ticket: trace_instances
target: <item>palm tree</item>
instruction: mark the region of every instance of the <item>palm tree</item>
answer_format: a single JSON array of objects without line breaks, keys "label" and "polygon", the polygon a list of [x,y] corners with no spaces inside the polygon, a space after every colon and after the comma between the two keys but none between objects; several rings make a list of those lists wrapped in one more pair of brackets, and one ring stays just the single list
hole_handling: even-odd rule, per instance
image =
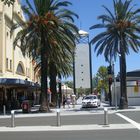
[{"label": "palm tree", "polygon": [[[57,95],[56,97],[57,93],[57,85],[58,83],[60,85],[61,82],[60,81],[57,83],[56,81],[58,80],[56,79],[58,76],[58,79],[61,80],[61,77],[67,77],[71,75],[72,73],[72,69],[73,71],[72,66],[72,62],[69,55],[69,58],[66,53],[65,56],[63,55],[65,57],[62,57],[62,61],[58,62],[51,61],[49,64],[49,68],[50,84],[50,88],[52,92],[52,100],[55,104],[56,103]],[[61,92],[60,95],[61,97]]]},{"label": "palm tree", "polygon": [[121,93],[120,106],[122,109],[128,107],[127,95],[126,84],[126,55],[128,55],[131,49],[135,52],[139,52],[140,40],[140,35],[139,37],[140,29],[140,24],[139,15],[140,9],[134,9],[134,6],[131,6],[131,4],[132,0],[125,0],[124,2],[121,0],[113,0],[114,8],[114,13],[111,12],[107,7],[103,6],[107,13],[102,15],[98,17],[102,22],[101,24],[97,24],[89,28],[91,29],[104,28],[105,30],[97,35],[92,39],[90,43],[95,45],[95,51],[97,51],[97,56],[103,53],[104,53],[105,58],[107,62],[108,61],[112,59],[112,57],[115,61],[119,53],[120,55],[120,79]]},{"label": "palm tree", "polygon": [[[29,57],[30,55],[35,60],[40,60],[41,72],[41,102],[40,111],[49,111],[49,107],[47,98],[48,80],[47,82],[48,72],[48,66],[49,58],[53,58],[57,60],[58,61],[60,60],[60,56],[65,52],[67,52],[67,54],[71,53],[75,45],[76,33],[77,35],[78,31],[77,27],[73,24],[75,15],[77,18],[77,15],[71,11],[65,8],[71,4],[70,2],[57,0],[44,0],[42,1],[38,0],[34,0],[34,9],[33,7],[29,1],[30,0],[26,0],[27,6],[23,6],[23,9],[26,15],[28,20],[24,23],[20,24],[20,26],[23,26],[23,30],[19,31],[15,40],[15,46],[18,42],[20,39],[20,43],[21,49],[24,55],[28,53]],[[17,28],[16,24],[13,28]]]}]

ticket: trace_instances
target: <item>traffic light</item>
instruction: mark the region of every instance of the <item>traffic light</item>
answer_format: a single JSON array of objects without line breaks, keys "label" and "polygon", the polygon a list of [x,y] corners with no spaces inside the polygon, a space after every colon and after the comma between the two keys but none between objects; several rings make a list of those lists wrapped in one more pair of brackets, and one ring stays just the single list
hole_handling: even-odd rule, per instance
[{"label": "traffic light", "polygon": [[112,74],[112,66],[110,64],[107,68],[108,74]]}]

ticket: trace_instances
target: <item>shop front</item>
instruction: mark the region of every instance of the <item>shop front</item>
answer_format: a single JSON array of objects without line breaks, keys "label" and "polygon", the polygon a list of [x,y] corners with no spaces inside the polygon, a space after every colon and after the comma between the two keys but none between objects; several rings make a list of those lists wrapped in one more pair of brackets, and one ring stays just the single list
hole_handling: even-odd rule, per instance
[{"label": "shop front", "polygon": [[13,109],[20,109],[22,106],[22,102],[25,100],[29,100],[32,106],[35,104],[38,99],[36,98],[40,98],[39,97],[38,93],[39,95],[40,85],[38,83],[34,83],[26,80],[18,79],[2,78],[0,78],[0,112],[3,112],[4,107],[6,111],[9,111]]}]

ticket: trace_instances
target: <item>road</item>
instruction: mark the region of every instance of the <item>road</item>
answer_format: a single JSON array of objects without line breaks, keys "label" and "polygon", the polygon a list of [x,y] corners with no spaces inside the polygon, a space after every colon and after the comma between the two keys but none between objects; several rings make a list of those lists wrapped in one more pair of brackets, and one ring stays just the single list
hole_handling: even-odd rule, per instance
[{"label": "road", "polygon": [[8,132],[4,133],[0,133],[0,139],[3,140],[122,140],[120,139],[127,140],[139,140],[140,138],[140,131],[139,131],[135,129],[130,129],[126,130],[109,130],[91,131],[63,131],[57,132],[59,131],[47,132],[11,132],[13,133]]},{"label": "road", "polygon": [[[104,123],[104,114],[96,114],[92,113],[88,114],[82,114],[82,115],[77,112],[77,114],[75,115],[67,115],[61,116],[61,125],[83,125],[94,124],[103,125]],[[38,117],[40,116],[36,117],[16,117],[15,120],[15,126],[55,126],[57,121],[57,120],[56,116],[42,116]],[[117,113],[111,113],[113,114],[108,114],[108,118],[109,124],[127,124],[130,123],[126,120],[117,115],[115,114]],[[117,112],[137,122],[138,123],[140,123],[140,111],[129,111],[125,112]],[[1,118],[0,121],[0,126],[7,126],[7,127],[11,126],[11,118]]]},{"label": "road", "polygon": [[[61,125],[83,125],[94,124],[103,125],[104,123],[104,115],[102,114],[92,114],[92,113],[89,115],[90,114],[86,115],[87,114],[81,115],[73,115],[65,116],[61,116]],[[48,125],[51,126],[55,126],[56,124],[56,120],[57,120],[56,116],[49,116],[45,117],[45,116],[43,117],[32,117],[26,118],[28,117],[22,118],[16,118],[15,121],[15,125],[18,126],[44,126]],[[109,114],[108,117],[109,119],[109,123],[112,124],[123,124],[128,122],[126,121],[115,114]],[[5,118],[7,119],[2,118],[4,119],[0,119],[0,126],[9,126],[11,125],[10,121],[11,123],[11,118]]]},{"label": "road", "polygon": [[[128,110],[120,110],[116,112],[109,111],[108,117],[109,123],[109,125],[104,125],[104,117],[103,110],[101,114],[101,111],[99,107],[99,110],[94,111],[92,110],[87,110],[87,114],[86,112],[85,114],[86,110],[76,110],[71,113],[71,109],[67,112],[61,114],[61,126],[59,127],[56,126],[56,114],[55,114],[51,116],[39,116],[29,117],[21,116],[17,115],[15,119],[15,128],[11,128],[11,118],[0,118],[0,139],[3,140],[29,140],[27,139],[34,140],[44,140],[48,139],[55,140],[89,140],[118,140],[123,138],[123,140],[139,140],[140,138],[140,110],[138,111],[132,109],[127,111]],[[2,129],[6,129],[3,131],[2,133]],[[50,130],[48,129],[51,128]]]}]

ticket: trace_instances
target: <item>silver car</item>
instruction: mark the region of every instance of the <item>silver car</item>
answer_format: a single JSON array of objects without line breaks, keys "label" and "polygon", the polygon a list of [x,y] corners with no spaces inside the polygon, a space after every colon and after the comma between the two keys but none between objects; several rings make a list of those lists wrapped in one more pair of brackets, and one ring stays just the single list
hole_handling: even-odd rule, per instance
[{"label": "silver car", "polygon": [[101,105],[101,103],[97,96],[98,95],[88,95],[84,97],[82,101],[82,108],[91,107],[97,107]]}]

